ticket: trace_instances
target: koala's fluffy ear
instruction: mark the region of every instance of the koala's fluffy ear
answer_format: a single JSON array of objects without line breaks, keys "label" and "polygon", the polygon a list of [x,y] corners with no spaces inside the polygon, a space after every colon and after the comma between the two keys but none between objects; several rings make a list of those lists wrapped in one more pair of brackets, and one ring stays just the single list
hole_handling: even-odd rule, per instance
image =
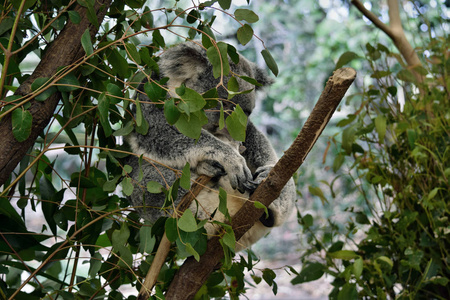
[{"label": "koala's fluffy ear", "polygon": [[206,56],[206,51],[200,46],[192,42],[179,44],[165,51],[161,56],[159,63],[162,77],[169,77],[172,82],[176,82],[180,84],[190,79],[191,80],[197,78],[202,73],[206,72],[211,66]]},{"label": "koala's fluffy ear", "polygon": [[254,69],[254,79],[255,79],[263,86],[256,86],[256,90],[260,90],[264,88],[265,86],[269,86],[274,83],[274,79],[273,79],[270,77],[269,76],[265,70],[263,70],[257,66],[255,64]]}]

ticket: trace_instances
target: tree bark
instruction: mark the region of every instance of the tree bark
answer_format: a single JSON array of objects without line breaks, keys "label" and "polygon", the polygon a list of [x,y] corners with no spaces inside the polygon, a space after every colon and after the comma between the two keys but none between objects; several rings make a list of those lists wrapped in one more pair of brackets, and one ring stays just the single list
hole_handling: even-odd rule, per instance
[{"label": "tree bark", "polygon": [[[253,205],[254,201],[259,201],[267,207],[277,198],[284,186],[301,165],[310,151],[356,76],[356,71],[350,68],[342,68],[335,71],[328,81],[314,109],[296,139],[271,171],[265,181],[263,181],[245,204],[232,218],[231,222],[237,241],[243,236],[263,214],[264,209],[258,209]],[[224,256],[222,247],[217,236],[208,241],[207,252],[201,256],[199,263],[192,257],[188,258],[184,263],[175,276],[166,295],[166,299],[192,299]]]},{"label": "tree bark", "polygon": [[[55,74],[59,67],[71,65],[84,55],[84,51],[81,45],[81,36],[88,27],[92,39],[99,30],[87,19],[87,9],[77,4],[73,10],[78,12],[81,18],[79,24],[74,24],[69,20],[64,28],[57,37],[49,46],[37,67],[31,75],[20,85],[15,94],[22,96],[28,96],[31,92],[31,85],[36,78],[43,77],[51,77]],[[27,140],[19,143],[15,138],[12,131],[11,114],[7,115],[0,120],[1,141],[0,146],[0,186],[4,184],[17,165],[22,159],[28,150],[34,143],[39,134],[45,129],[52,117],[56,107],[60,99],[60,93],[56,93],[43,102],[32,99],[29,101],[31,105],[29,109],[32,116],[32,128],[31,133]],[[94,7],[97,14],[98,23],[101,25],[112,0],[96,0]]]}]

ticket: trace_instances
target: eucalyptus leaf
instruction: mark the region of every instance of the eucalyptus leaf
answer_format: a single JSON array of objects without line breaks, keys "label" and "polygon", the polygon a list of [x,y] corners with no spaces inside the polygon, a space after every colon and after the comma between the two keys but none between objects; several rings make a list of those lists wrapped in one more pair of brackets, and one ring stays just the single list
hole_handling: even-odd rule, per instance
[{"label": "eucalyptus leaf", "polygon": [[30,112],[19,107],[12,112],[11,116],[12,126],[12,130],[13,134],[17,141],[21,142],[25,141],[29,137],[31,133],[32,121],[33,118]]}]

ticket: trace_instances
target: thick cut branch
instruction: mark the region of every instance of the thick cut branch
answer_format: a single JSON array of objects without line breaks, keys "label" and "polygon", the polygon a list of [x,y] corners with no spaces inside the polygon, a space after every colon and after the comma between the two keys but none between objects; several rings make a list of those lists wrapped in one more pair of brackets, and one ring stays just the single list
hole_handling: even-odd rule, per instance
[{"label": "thick cut branch", "polygon": [[[253,204],[256,200],[267,206],[277,198],[284,186],[301,165],[310,151],[356,76],[355,70],[348,68],[337,69],[328,81],[314,109],[294,142],[277,163],[266,178],[239,211],[232,218],[231,222],[237,241],[243,236],[263,214],[264,209],[257,209]],[[218,237],[214,237],[208,243],[206,254],[201,256],[199,263],[191,257],[186,260],[175,276],[166,295],[166,299],[192,299],[214,269],[223,257],[223,250]]]},{"label": "thick cut branch", "polygon": [[[27,80],[20,85],[15,94],[22,96],[28,96],[31,92],[31,85],[36,78],[43,77],[51,77],[55,75],[59,67],[70,65],[85,54],[81,44],[81,37],[88,27],[92,38],[98,32],[98,28],[91,24],[87,17],[87,8],[78,5],[73,9],[78,12],[81,17],[80,23],[76,24],[69,21],[59,35],[49,46],[35,70]],[[45,128],[53,116],[56,106],[60,99],[60,94],[56,93],[43,102],[30,100],[31,105],[29,109],[32,116],[32,130],[28,139],[22,142],[18,142],[15,138],[12,131],[11,114],[8,114],[0,120],[0,131],[2,134],[2,139],[0,145],[0,186],[3,185],[27,151],[34,143],[37,137]],[[97,13],[98,24],[101,24],[112,0],[96,0],[94,8]]]}]

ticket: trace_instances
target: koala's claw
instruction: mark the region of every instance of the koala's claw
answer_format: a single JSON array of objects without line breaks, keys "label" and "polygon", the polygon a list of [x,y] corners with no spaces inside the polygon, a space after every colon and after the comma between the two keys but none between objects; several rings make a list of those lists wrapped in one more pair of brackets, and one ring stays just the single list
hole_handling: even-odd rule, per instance
[{"label": "koala's claw", "polygon": [[217,161],[213,160],[202,160],[197,167],[197,173],[200,174],[206,175],[213,178],[219,178],[219,177],[227,175],[227,173],[224,168],[222,164]]},{"label": "koala's claw", "polygon": [[248,181],[244,183],[245,190],[249,192],[251,196],[252,193],[253,195],[253,193],[256,189],[258,187],[258,183],[255,182],[251,180]]}]

